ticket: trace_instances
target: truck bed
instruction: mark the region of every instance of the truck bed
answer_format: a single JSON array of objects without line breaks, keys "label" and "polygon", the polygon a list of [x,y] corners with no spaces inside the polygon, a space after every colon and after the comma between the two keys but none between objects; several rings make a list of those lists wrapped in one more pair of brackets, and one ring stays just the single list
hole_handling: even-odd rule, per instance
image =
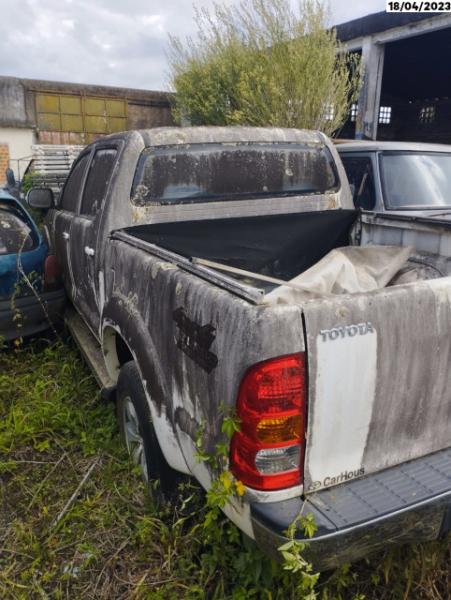
[{"label": "truck bed", "polygon": [[[194,257],[206,259],[255,273],[262,274],[285,280],[289,280],[309,268],[334,248],[349,245],[350,230],[356,220],[357,210],[331,210],[322,212],[271,215],[255,217],[245,217],[142,225],[123,229],[125,233],[140,240],[153,244],[185,258],[190,259]],[[275,285],[258,283],[268,292]]]}]

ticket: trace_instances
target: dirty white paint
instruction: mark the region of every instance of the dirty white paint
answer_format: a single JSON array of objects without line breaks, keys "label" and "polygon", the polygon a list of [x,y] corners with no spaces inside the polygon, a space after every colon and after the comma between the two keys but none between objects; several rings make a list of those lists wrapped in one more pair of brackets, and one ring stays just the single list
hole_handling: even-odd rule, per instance
[{"label": "dirty white paint", "polygon": [[[163,454],[170,467],[182,473],[189,474],[190,472],[180,448],[174,435],[174,431],[172,425],[164,407],[158,412],[153,401],[148,392],[148,386],[141,372],[141,376],[146,397],[151,415],[152,421],[157,439]],[[135,361],[139,368],[139,364],[134,355]]]},{"label": "dirty white paint", "polygon": [[105,286],[104,273],[101,269],[99,272],[99,291],[98,304],[99,312],[102,313],[104,307],[105,301]]},{"label": "dirty white paint", "polygon": [[451,305],[451,277],[445,277],[443,278],[425,281],[424,284],[433,291],[439,303],[442,303],[446,305]]},{"label": "dirty white paint", "polygon": [[199,220],[221,218],[230,218],[237,215],[244,216],[254,216],[278,214],[285,213],[314,212],[334,209],[344,205],[347,198],[344,190],[338,192],[318,195],[281,197],[275,198],[261,198],[257,201],[253,200],[231,200],[212,202],[201,202],[189,204],[167,205],[150,204],[146,206],[134,206],[132,212],[133,224],[168,222],[177,222],[191,220]]},{"label": "dirty white paint", "polygon": [[0,130],[0,144],[7,144],[9,148],[10,162],[10,166],[13,170],[16,178],[23,175],[26,168],[31,157],[31,147],[35,142],[35,135],[33,129],[19,128],[2,128]]},{"label": "dirty white paint", "polygon": [[377,352],[377,332],[373,330],[367,334],[350,337],[339,337],[332,342],[320,334],[316,339],[317,364],[315,405],[311,429],[312,443],[307,459],[312,480],[316,483],[315,489],[330,485],[329,478],[340,477],[342,473],[360,470],[371,420],[376,384]]},{"label": "dirty white paint", "polygon": [[[254,539],[249,502],[245,501],[243,497],[231,496],[225,505],[222,509],[228,518],[240,529],[252,539]],[[212,474],[202,461],[196,460],[190,464],[190,472],[206,491],[212,486]],[[193,457],[197,455],[197,450],[190,436],[177,427],[177,433],[180,445],[185,456],[189,456]],[[286,495],[283,499],[286,499]]]},{"label": "dirty white paint", "polygon": [[164,407],[160,412],[156,410],[154,403],[147,393],[146,384],[144,380],[143,383],[157,439],[163,454],[170,467],[181,473],[190,474],[190,470],[187,465],[180,447],[174,434],[174,431]]},{"label": "dirty white paint", "polygon": [[223,511],[228,518],[242,531],[251,539],[255,539],[251,518],[250,507],[249,503],[243,502],[240,498],[232,497],[226,504],[223,509]]},{"label": "dirty white paint", "polygon": [[[415,221],[411,221],[386,217],[382,214],[362,214],[362,245],[377,244],[405,246],[409,245],[415,248],[416,252],[443,257],[451,258],[451,237],[449,233],[449,215],[437,214],[435,220],[429,215],[416,215]],[[446,274],[450,273],[448,268]]]},{"label": "dirty white paint", "polygon": [[[178,443],[174,435],[174,430],[163,406],[162,411],[157,411],[152,398],[149,396],[147,383],[142,373],[140,373],[144,390],[158,442],[163,453],[169,465],[174,469],[182,473],[188,474],[190,473]],[[115,335],[118,334],[123,338],[123,334],[119,327],[113,325],[109,322],[104,328],[102,336],[102,349],[106,366],[110,375],[116,380],[119,373],[119,363],[116,352]],[[140,366],[136,356],[131,348],[132,355],[140,372]]]}]

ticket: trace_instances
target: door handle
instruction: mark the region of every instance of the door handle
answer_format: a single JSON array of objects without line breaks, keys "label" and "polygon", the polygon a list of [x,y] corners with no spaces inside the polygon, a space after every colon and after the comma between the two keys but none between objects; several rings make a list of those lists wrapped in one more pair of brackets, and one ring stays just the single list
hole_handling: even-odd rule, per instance
[{"label": "door handle", "polygon": [[94,249],[87,246],[85,246],[84,249],[85,254],[89,256],[94,256],[95,254],[95,253]]},{"label": "door handle", "polygon": [[62,235],[65,240],[69,240],[70,238],[70,236],[68,232],[64,231],[62,234]]}]

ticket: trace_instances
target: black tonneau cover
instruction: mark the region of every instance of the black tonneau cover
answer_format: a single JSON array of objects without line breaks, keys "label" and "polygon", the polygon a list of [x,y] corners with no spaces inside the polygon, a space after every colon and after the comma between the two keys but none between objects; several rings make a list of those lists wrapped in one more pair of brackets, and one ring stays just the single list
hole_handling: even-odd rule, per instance
[{"label": "black tonneau cover", "polygon": [[258,273],[262,273],[287,280],[303,272],[319,260],[332,249],[349,244],[349,232],[356,219],[357,210],[330,210],[319,212],[203,220],[141,225],[123,229],[126,233],[142,240],[156,245],[187,258],[197,257],[219,262]]}]

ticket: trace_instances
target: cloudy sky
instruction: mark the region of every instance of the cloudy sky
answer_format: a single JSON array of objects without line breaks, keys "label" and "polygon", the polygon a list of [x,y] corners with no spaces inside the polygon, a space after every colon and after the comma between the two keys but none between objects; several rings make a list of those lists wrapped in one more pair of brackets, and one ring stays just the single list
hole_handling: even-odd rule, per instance
[{"label": "cloudy sky", "polygon": [[[195,30],[191,0],[0,0],[1,25],[0,30],[0,74],[23,77],[152,89],[168,89],[168,78],[166,54],[168,33],[183,36],[193,34]],[[337,24],[374,12],[385,10],[385,0],[330,0],[331,24]],[[196,0],[196,5],[211,6],[213,0]],[[222,0],[231,4],[235,0]]]}]

